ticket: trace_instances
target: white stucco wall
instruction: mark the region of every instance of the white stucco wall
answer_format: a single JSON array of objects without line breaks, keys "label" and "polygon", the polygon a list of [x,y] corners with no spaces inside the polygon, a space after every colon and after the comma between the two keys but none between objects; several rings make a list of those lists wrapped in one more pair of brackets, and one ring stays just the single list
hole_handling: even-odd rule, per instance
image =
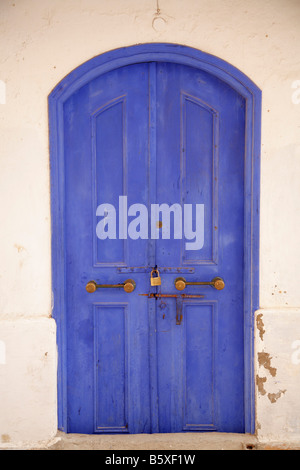
[{"label": "white stucco wall", "polygon": [[261,174],[261,213],[260,310],[257,314],[259,326],[266,332],[257,331],[256,353],[257,375],[257,420],[259,437],[266,440],[300,439],[300,407],[298,401],[298,391],[300,384],[300,363],[296,360],[300,337],[300,292],[297,273],[300,256],[300,205],[299,190],[300,168],[300,58],[297,50],[300,40],[300,1],[294,0],[159,0],[160,14],[157,20],[157,0],[0,0],[0,203],[1,225],[0,266],[0,370],[0,445],[19,441],[51,439],[56,433],[56,362],[55,325],[51,317],[51,243],[47,96],[57,83],[74,68],[94,56],[111,49],[146,42],[165,42],[178,43],[197,48],[226,60],[249,76],[263,91]]}]

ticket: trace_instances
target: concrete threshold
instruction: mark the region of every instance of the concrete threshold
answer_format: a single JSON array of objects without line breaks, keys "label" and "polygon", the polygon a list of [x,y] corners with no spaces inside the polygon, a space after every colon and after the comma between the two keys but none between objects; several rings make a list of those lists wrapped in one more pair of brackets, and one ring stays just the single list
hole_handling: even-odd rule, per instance
[{"label": "concrete threshold", "polygon": [[300,442],[286,442],[288,441],[277,442],[269,441],[265,442],[259,441],[255,435],[245,434],[208,432],[198,433],[151,434],[113,435],[103,435],[67,434],[59,431],[50,441],[43,441],[35,443],[25,442],[0,444],[0,450],[90,450],[113,451],[166,451],[162,454],[167,455],[167,451],[171,454],[181,453],[192,450],[300,450]]},{"label": "concrete threshold", "polygon": [[59,431],[55,444],[48,447],[48,450],[117,450],[121,451],[126,450],[161,450],[173,452],[191,450],[253,450],[259,447],[255,436],[247,434],[215,433],[186,433],[164,434],[146,434],[124,435],[98,435],[66,434]]}]

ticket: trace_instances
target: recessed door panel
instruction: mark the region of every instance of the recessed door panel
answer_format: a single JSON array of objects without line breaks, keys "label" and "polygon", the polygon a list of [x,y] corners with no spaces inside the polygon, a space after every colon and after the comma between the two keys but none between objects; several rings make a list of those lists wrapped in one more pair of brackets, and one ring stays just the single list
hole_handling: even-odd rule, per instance
[{"label": "recessed door panel", "polygon": [[127,340],[128,336],[127,332],[128,328],[128,316],[127,305],[117,305],[109,304],[98,304],[94,305],[95,359],[95,406],[96,430],[109,432],[114,431],[122,432],[127,429],[128,417],[128,344]]},{"label": "recessed door panel", "polygon": [[[113,207],[118,209],[119,199],[119,195],[123,195],[127,184],[127,163],[125,143],[126,143],[126,97],[124,96],[112,101],[100,108],[92,117],[93,171],[94,179],[94,213],[96,213],[96,208],[101,204],[108,204],[108,200]],[[113,250],[111,244],[111,239],[99,239],[97,236],[97,220],[94,216],[94,228],[93,232],[95,251],[95,264],[99,267],[111,264],[116,265],[126,265],[126,244],[123,239],[117,238],[117,223],[114,224],[115,238]],[[107,216],[111,218],[113,214],[109,212],[109,207],[107,207]]]},{"label": "recessed door panel", "polygon": [[186,304],[184,311],[185,322],[184,333],[184,339],[185,349],[183,353],[183,376],[184,398],[185,405],[184,414],[184,430],[212,430],[217,428],[216,412],[215,407],[215,388],[217,384],[215,378],[215,366],[214,362],[216,354],[216,333],[217,317],[216,304],[204,302]]}]

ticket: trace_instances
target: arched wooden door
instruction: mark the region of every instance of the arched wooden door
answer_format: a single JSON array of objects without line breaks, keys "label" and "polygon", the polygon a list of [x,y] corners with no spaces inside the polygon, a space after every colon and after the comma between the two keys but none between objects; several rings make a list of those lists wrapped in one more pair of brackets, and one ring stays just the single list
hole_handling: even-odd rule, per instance
[{"label": "arched wooden door", "polygon": [[[250,293],[251,303],[255,297],[255,273],[244,271],[250,257],[257,256],[245,244],[249,236],[249,219],[254,234],[253,210],[253,155],[249,157],[246,109],[250,98],[239,88],[205,67],[195,66],[195,60],[183,61],[171,59],[170,46],[152,46],[152,53],[127,62],[119,51],[118,65],[91,67],[76,80],[61,100],[55,128],[56,157],[55,184],[64,193],[59,222],[63,235],[62,259],[64,287],[59,286],[64,312],[60,338],[64,387],[64,427],[68,432],[91,433],[141,433],[215,430],[225,432],[244,432],[253,418],[250,387],[251,315],[246,316]],[[252,162],[251,191],[247,202],[249,158]],[[160,275],[160,286],[151,286],[151,270]],[[63,88],[55,90],[51,97],[57,104]],[[252,279],[251,293],[246,285]],[[52,207],[58,207],[56,197]]]}]

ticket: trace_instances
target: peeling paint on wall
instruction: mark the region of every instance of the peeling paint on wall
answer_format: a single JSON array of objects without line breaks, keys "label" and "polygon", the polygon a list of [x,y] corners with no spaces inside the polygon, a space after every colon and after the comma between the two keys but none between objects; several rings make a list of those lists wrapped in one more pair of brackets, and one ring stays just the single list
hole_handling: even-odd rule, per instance
[{"label": "peeling paint on wall", "polygon": [[280,390],[276,393],[267,393],[267,392],[264,385],[267,381],[267,378],[265,377],[260,377],[258,374],[256,377],[256,383],[259,395],[261,395],[263,396],[267,394],[267,396],[270,402],[272,403],[276,403],[279,398],[284,394],[285,394],[287,390]]},{"label": "peeling paint on wall", "polygon": [[[267,381],[267,377],[260,377],[258,374],[256,377],[256,383],[259,395],[267,395],[267,397],[271,403],[276,403],[281,396],[286,393],[286,389],[284,390],[280,390],[275,393],[267,393],[265,386]],[[276,377],[277,372],[277,368],[271,366],[271,362],[272,356],[268,353],[263,351],[257,353],[259,367],[262,367],[269,372],[272,377]]]},{"label": "peeling paint on wall", "polygon": [[268,380],[267,379],[266,377],[259,377],[257,374],[256,378],[256,382],[258,390],[258,393],[261,395],[265,395],[267,393],[264,387],[264,383]]},{"label": "peeling paint on wall", "polygon": [[286,390],[281,390],[277,393],[271,393],[273,394],[269,393],[268,395],[268,399],[269,399],[271,403],[275,403],[281,396],[281,395],[286,393]]},{"label": "peeling paint on wall", "polygon": [[256,319],[257,327],[259,334],[261,340],[263,341],[263,337],[265,332],[264,325],[262,318],[263,318],[263,314],[258,314]]},{"label": "peeling paint on wall", "polygon": [[11,440],[9,435],[7,434],[3,434],[2,433],[1,438],[2,443],[9,443]]},{"label": "peeling paint on wall", "polygon": [[271,360],[272,358],[268,353],[264,352],[259,352],[258,355],[258,361],[259,365],[263,367],[270,372],[270,374],[274,377],[276,376],[277,370],[276,368],[272,367],[271,366]]}]

